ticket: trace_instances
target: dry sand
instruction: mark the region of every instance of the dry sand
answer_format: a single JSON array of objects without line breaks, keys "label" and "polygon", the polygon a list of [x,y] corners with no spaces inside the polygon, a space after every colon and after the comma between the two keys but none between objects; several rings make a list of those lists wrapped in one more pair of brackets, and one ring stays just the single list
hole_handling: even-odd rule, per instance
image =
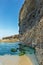
[{"label": "dry sand", "polygon": [[3,55],[5,56],[0,56],[0,65],[33,65],[31,59],[30,61],[30,57],[29,59],[26,55],[22,56],[18,56],[14,55],[16,56],[12,55]]},{"label": "dry sand", "polygon": [[3,39],[5,40],[1,39],[3,40],[0,39],[0,42],[19,42],[19,39]]}]

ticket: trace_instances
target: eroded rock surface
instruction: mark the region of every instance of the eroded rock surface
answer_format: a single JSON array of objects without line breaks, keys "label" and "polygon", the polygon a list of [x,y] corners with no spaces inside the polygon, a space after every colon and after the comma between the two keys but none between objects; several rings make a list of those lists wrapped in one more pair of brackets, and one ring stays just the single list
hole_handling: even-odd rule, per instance
[{"label": "eroded rock surface", "polygon": [[36,45],[37,45],[36,48],[36,54],[40,65],[43,65],[43,50],[42,52],[43,48],[43,0],[25,0],[25,1],[20,11],[19,18],[19,29],[20,37],[20,41],[26,44],[33,46],[33,42],[35,46]]}]

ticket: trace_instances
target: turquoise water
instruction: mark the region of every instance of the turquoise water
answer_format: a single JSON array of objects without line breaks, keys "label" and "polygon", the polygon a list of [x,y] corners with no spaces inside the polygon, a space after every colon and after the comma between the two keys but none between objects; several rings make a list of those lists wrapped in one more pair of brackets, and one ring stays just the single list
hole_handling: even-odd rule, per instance
[{"label": "turquoise water", "polygon": [[[18,52],[11,52],[12,47],[13,48],[15,49],[19,48],[19,46],[20,42],[15,42],[17,43],[0,43],[0,56],[3,55],[9,54],[7,55],[11,54],[9,55],[19,55],[19,50],[16,51]],[[27,47],[25,47],[25,51],[27,56],[30,57],[30,58],[33,63],[33,65],[39,65],[34,53],[34,49]]]},{"label": "turquoise water", "polygon": [[[13,55],[18,55],[19,51],[18,49],[17,52],[11,52],[12,47],[13,48],[15,49],[19,48],[19,44],[21,43],[17,42],[15,43],[0,43],[0,55],[10,54]],[[28,47],[25,47],[25,49],[26,53],[33,54],[34,54],[34,50]]]},{"label": "turquoise water", "polygon": [[17,52],[11,52],[11,49],[14,48],[15,48],[15,49],[19,47],[18,44],[20,43],[18,42],[14,43],[0,43],[0,55],[10,54],[13,55],[18,54],[18,50]]}]

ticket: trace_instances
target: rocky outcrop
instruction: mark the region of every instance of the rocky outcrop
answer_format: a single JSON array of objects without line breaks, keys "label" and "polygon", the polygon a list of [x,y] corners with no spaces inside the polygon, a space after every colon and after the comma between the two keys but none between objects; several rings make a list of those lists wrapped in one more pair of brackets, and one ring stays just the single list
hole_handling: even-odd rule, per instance
[{"label": "rocky outcrop", "polygon": [[[43,0],[25,0],[24,4],[23,5],[20,11],[20,13],[19,13],[19,33],[20,33],[20,38],[19,38],[21,42],[26,43],[27,44],[33,46],[33,44],[38,46],[36,46],[37,49],[36,49],[36,53],[38,55],[39,54],[39,57],[37,56],[38,58],[40,57],[41,60],[39,60],[39,63],[41,63],[41,65],[43,65],[43,51],[42,50],[43,50]],[[39,51],[37,52],[37,50]],[[41,59],[42,56],[42,59]],[[41,49],[41,51],[40,50]],[[38,49],[39,49],[39,50]],[[41,52],[41,53],[40,52]],[[40,53],[40,54],[39,53]]]},{"label": "rocky outcrop", "polygon": [[11,36],[4,37],[1,39],[15,39],[15,38],[19,39],[19,35],[13,35]]},{"label": "rocky outcrop", "polygon": [[19,35],[13,35],[11,36],[3,37],[0,41],[1,42],[15,42],[19,41]]}]

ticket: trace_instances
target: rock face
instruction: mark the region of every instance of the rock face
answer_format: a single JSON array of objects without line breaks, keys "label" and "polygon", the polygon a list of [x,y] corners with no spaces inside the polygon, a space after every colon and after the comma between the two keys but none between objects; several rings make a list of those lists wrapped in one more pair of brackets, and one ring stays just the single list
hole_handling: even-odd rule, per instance
[{"label": "rock face", "polygon": [[[43,65],[43,51],[42,51],[43,50],[43,0],[25,0],[25,1],[20,11],[20,13],[19,13],[19,33],[20,33],[20,36],[19,36],[20,38],[19,38],[21,42],[28,44],[28,45],[33,45],[33,42],[35,46],[37,44],[37,46],[36,46],[36,53],[38,60],[39,61],[40,65]],[[41,53],[40,52],[41,52]],[[40,53],[40,54],[39,53]],[[39,54],[39,55],[38,54]],[[41,59],[42,58],[42,59]]]}]

